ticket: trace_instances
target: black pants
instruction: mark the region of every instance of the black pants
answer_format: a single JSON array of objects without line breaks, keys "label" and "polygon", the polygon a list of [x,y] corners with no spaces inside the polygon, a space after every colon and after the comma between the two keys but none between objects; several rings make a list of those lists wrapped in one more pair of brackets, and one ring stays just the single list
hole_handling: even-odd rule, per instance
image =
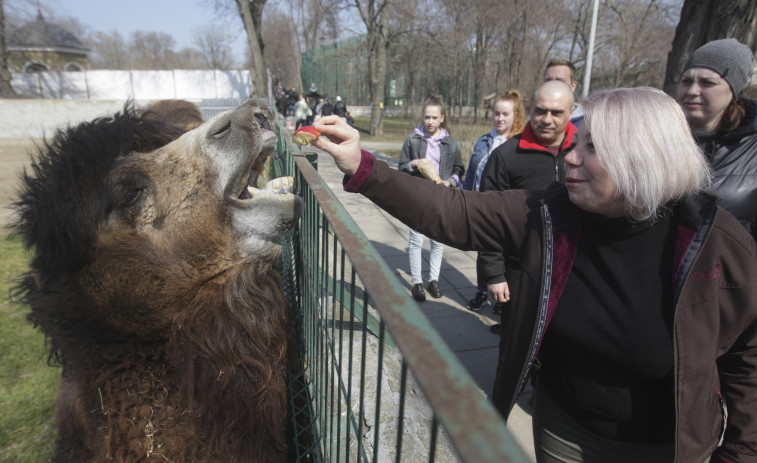
[{"label": "black pants", "polygon": [[664,443],[644,444],[615,441],[597,435],[578,424],[538,382],[535,391],[532,423],[536,458],[539,463],[669,463],[674,461],[674,442]]},{"label": "black pants", "polygon": [[488,284],[488,279],[484,276],[483,265],[483,261],[477,253],[476,266],[476,271],[477,287],[478,291],[484,292],[488,291],[487,282]]}]

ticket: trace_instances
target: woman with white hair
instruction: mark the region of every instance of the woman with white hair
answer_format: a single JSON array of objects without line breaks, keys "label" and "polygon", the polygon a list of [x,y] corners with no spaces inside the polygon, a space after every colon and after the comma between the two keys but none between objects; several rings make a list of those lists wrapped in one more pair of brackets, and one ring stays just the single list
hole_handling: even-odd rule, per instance
[{"label": "woman with white hair", "polygon": [[313,144],[329,152],[345,175],[345,190],[361,193],[408,225],[428,236],[460,249],[499,251],[518,261],[524,272],[516,290],[519,296],[504,318],[493,401],[506,418],[532,374],[537,376],[532,424],[538,462],[705,462],[755,462],[757,443],[757,265],[755,241],[732,215],[719,208],[707,189],[710,183],[709,169],[691,135],[685,118],[677,102],[655,88],[598,91],[584,101],[585,119],[578,132],[578,146],[565,158],[567,183],[539,191],[517,190],[481,193],[446,188],[398,173],[359,148],[359,134],[336,118],[323,118],[316,126],[324,135]]}]

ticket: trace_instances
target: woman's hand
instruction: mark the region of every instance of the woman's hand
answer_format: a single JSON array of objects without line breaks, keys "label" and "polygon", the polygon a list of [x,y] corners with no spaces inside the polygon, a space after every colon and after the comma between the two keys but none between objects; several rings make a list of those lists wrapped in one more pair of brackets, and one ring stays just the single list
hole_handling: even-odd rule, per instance
[{"label": "woman's hand", "polygon": [[320,131],[322,136],[313,141],[312,145],[325,151],[333,157],[338,168],[345,174],[349,176],[353,176],[360,166],[361,159],[360,137],[358,131],[349,125],[339,116],[332,115],[320,118],[313,126]]}]

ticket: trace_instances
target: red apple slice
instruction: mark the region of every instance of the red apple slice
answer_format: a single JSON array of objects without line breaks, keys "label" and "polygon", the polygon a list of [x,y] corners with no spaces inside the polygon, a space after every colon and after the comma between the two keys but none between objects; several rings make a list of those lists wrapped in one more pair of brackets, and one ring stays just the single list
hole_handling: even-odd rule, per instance
[{"label": "red apple slice", "polygon": [[320,136],[320,132],[316,129],[310,126],[304,126],[299,129],[293,134],[292,139],[293,142],[299,145],[309,146],[312,142],[314,140]]}]

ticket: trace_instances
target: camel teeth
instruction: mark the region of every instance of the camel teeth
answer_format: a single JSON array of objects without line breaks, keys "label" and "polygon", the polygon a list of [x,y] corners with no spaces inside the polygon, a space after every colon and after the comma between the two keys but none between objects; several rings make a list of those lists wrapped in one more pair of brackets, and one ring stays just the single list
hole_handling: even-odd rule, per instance
[{"label": "camel teeth", "polygon": [[294,189],[294,181],[293,177],[289,176],[287,177],[279,177],[272,180],[267,183],[264,190],[279,194],[288,194],[293,193]]}]

